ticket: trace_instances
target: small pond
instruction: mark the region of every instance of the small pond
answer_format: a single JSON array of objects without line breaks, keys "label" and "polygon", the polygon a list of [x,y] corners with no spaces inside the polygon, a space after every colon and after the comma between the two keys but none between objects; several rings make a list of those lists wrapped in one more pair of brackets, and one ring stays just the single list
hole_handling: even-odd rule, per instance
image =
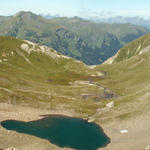
[{"label": "small pond", "polygon": [[77,118],[68,117],[59,115],[47,115],[42,117],[44,117],[43,119],[26,122],[14,120],[8,120],[1,122],[1,125],[8,130],[12,130],[18,132],[27,134],[35,136],[41,138],[49,140],[52,143],[60,147],[67,147],[72,148],[78,150],[97,150],[98,148],[106,146],[110,141],[110,140],[104,132],[100,126],[94,123],[89,123],[85,120]]}]

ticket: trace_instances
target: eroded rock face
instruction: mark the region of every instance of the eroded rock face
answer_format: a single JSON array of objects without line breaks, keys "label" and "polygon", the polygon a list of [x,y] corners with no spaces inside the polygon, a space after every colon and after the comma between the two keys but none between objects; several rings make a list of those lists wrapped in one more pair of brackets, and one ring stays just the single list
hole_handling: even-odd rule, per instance
[{"label": "eroded rock face", "polygon": [[29,46],[27,44],[23,43],[21,46],[21,50],[22,48],[23,50],[28,51],[29,50]]},{"label": "eroded rock face", "polygon": [[60,54],[51,48],[48,47],[43,45],[41,46],[38,44],[25,40],[24,42],[26,43],[23,43],[20,47],[21,49],[25,51],[29,54],[33,51],[36,52],[40,53],[38,52],[40,52],[49,56],[53,58],[53,59],[60,58],[70,59],[71,58]]}]

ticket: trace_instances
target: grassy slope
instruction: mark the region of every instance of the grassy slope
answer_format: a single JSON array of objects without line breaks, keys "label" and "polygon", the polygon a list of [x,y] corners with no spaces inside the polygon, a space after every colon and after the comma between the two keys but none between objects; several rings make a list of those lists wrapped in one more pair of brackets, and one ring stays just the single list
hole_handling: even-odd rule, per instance
[{"label": "grassy slope", "polygon": [[[68,109],[74,111],[78,114],[85,116],[91,115],[95,113],[97,108],[101,107],[105,104],[101,103],[96,103],[92,98],[84,101],[81,97],[82,94],[93,94],[102,93],[102,89],[98,88],[94,86],[84,84],[74,83],[76,81],[87,81],[89,77],[96,81],[100,79],[92,76],[97,74],[97,71],[94,70],[80,62],[78,62],[73,59],[64,58],[61,54],[60,57],[53,58],[41,52],[33,51],[29,54],[25,51],[20,48],[20,47],[24,42],[31,48],[33,48],[32,44],[29,44],[25,42],[11,37],[0,37],[0,91],[0,102],[5,102],[14,104],[27,105],[39,108],[57,109]],[[40,49],[37,44],[35,50]],[[50,53],[55,50],[49,49]]]},{"label": "grassy slope", "polygon": [[139,48],[139,53],[143,48],[148,46],[150,43],[149,41],[150,35],[146,35],[131,43],[125,47],[120,50],[117,58],[115,59],[119,61],[120,62],[109,65],[110,64],[104,64],[100,66],[97,66],[96,70],[106,71],[107,73],[107,77],[100,83],[110,88],[119,96],[113,101],[115,102],[115,106],[112,111],[107,114],[107,119],[122,119],[120,120],[128,119],[137,115],[148,112],[150,108],[150,104],[149,100],[150,96],[149,89],[150,91],[150,72],[149,68],[150,56],[150,52],[148,51],[143,53],[139,55],[138,54],[130,56],[132,55],[128,54],[130,55],[128,56],[124,54],[128,51],[130,51],[130,53],[135,54],[135,51],[139,45],[142,45],[140,50]]},{"label": "grassy slope", "polygon": [[129,58],[133,56],[138,55],[141,51],[145,49],[145,50],[149,50],[149,47],[148,47],[150,44],[150,34],[147,34],[130,43],[124,47],[119,50],[121,51],[119,51],[117,56],[114,61],[114,62],[118,62]]},{"label": "grassy slope", "polygon": [[[88,67],[81,63],[79,63],[72,59],[58,58],[60,59],[56,60],[46,55],[41,53],[33,52],[29,55],[25,52],[24,53],[31,62],[31,64],[24,60],[21,56],[16,53],[16,48],[20,50],[20,45],[23,41],[18,40],[11,38],[7,38],[1,37],[0,44],[0,60],[8,59],[8,61],[0,63],[0,101],[3,102],[3,101],[15,104],[28,105],[35,107],[42,108],[48,108],[56,110],[59,109],[73,111],[82,117],[92,116],[96,118],[97,121],[107,122],[113,119],[117,119],[122,120],[131,118],[135,116],[147,112],[150,108],[149,101],[150,93],[149,95],[150,85],[149,87],[150,80],[149,76],[150,76],[149,64],[150,58],[150,52],[146,52],[140,55],[136,55],[132,57],[111,65],[104,64],[96,67],[94,70]],[[98,88],[96,86],[84,85],[86,84],[72,83],[75,81],[87,81],[89,77],[98,82],[103,86],[113,90],[118,97],[112,99],[115,104],[114,108],[109,109],[104,106],[110,101],[106,100],[102,100],[96,103],[92,97],[87,100],[80,99],[82,94],[92,94],[103,93],[102,89]],[[97,71],[102,73],[102,71],[107,72],[107,77],[99,79],[91,75],[96,74]],[[7,56],[4,56],[4,51],[7,52]],[[11,54],[14,49],[14,54],[12,57]],[[99,115],[99,110],[102,112]],[[11,47],[13,43],[14,48]],[[6,43],[9,41],[9,44]],[[139,44],[141,41],[138,41]],[[5,45],[6,47],[2,46]],[[131,48],[132,51],[132,45]]]}]

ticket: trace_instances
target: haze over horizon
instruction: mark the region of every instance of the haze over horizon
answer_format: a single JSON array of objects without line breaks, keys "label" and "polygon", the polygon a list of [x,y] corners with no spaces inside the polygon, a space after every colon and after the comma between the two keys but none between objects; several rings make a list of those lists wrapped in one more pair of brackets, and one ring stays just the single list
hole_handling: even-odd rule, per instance
[{"label": "haze over horizon", "polygon": [[148,0],[142,0],[144,1],[138,0],[134,0],[130,1],[128,0],[124,1],[118,0],[92,0],[94,1],[88,0],[79,0],[73,1],[75,0],[60,0],[54,0],[56,1],[48,0],[31,0],[27,2],[26,0],[6,0],[1,2],[0,9],[0,15],[6,16],[15,14],[16,13],[20,11],[31,11],[34,13],[38,14],[51,15],[55,15],[71,17],[76,16],[87,18],[88,17],[107,17],[122,16],[126,16],[131,17],[135,16],[147,18],[150,18],[150,1]]}]

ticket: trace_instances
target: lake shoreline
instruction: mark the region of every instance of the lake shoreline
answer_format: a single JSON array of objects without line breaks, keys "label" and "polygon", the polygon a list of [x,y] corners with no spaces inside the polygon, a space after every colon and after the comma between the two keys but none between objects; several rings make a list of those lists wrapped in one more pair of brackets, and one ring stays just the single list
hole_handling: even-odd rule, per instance
[{"label": "lake shoreline", "polygon": [[34,136],[43,139],[48,140],[49,142],[58,146],[61,148],[68,147],[74,149],[96,150],[100,148],[104,147],[110,143],[110,139],[106,134],[102,128],[102,127],[95,123],[94,122],[90,123],[88,121],[81,119],[83,118],[70,117],[62,115],[57,115],[53,114],[55,115],[43,115],[43,118],[38,120],[34,120],[27,122],[22,121],[18,120],[6,120],[1,122],[1,126],[10,131],[16,131],[16,132]]},{"label": "lake shoreline", "polygon": [[[109,144],[105,147],[99,149],[106,150],[120,150],[120,149],[124,150],[128,149],[129,150],[141,150],[141,149],[146,147],[149,143],[148,139],[150,139],[150,128],[149,126],[150,122],[149,118],[149,114],[145,114],[144,116],[138,117],[133,120],[121,121],[122,122],[118,121],[115,120],[106,124],[104,123],[95,123],[102,127],[107,136],[111,138],[111,143]],[[80,115],[70,111],[59,111],[42,109],[38,109],[34,108],[15,105],[3,103],[0,103],[0,122],[2,121],[11,119],[25,121],[30,121],[40,119],[43,117],[40,115],[47,115],[51,114],[51,115],[55,114],[68,116],[70,117],[74,117],[83,118]],[[49,141],[41,139],[36,137],[23,134],[15,132],[16,131],[8,131],[2,127],[0,125],[1,140],[0,144],[0,148],[8,148],[13,146],[19,150],[25,150],[29,149],[34,150],[49,150],[49,148],[55,150],[59,149],[57,148],[59,147],[53,144],[49,143]],[[126,129],[130,132],[125,134],[120,133],[121,128],[122,129]],[[61,148],[64,150],[72,150],[69,148]],[[139,121],[142,124],[138,124]],[[13,144],[12,146],[12,142],[13,140]],[[133,126],[136,125],[136,127]]]}]

